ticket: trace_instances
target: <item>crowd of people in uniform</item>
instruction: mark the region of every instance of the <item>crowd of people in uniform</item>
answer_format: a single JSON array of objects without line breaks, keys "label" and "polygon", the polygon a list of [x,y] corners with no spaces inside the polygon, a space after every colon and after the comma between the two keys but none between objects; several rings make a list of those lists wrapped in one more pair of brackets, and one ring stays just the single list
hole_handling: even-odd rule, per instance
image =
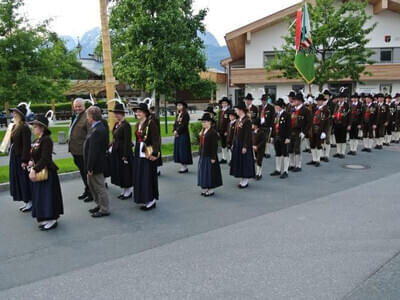
[{"label": "crowd of people in uniform", "polygon": [[[271,157],[273,147],[275,155],[275,169],[270,175],[286,179],[290,172],[297,173],[303,171],[302,152],[311,152],[312,160],[307,165],[317,167],[329,162],[332,148],[336,148],[335,158],[344,159],[346,155],[357,155],[359,143],[363,145],[362,152],[371,152],[372,148],[380,150],[392,143],[400,143],[400,93],[394,96],[379,94],[354,94],[349,97],[344,91],[334,96],[328,89],[316,97],[306,96],[301,93],[290,92],[287,102],[281,98],[271,101],[270,95],[262,95],[260,107],[253,105],[254,97],[249,93],[242,102],[234,107],[227,97],[220,99],[217,113],[212,106],[208,107],[200,119],[202,126],[199,136],[199,156],[197,174],[197,183],[204,198],[215,195],[215,189],[223,185],[221,164],[229,164],[229,174],[239,180],[238,189],[248,189],[250,179],[262,180],[263,160]],[[153,109],[142,103],[133,109],[137,119],[133,132],[130,124],[125,118],[127,110],[123,102],[117,102],[114,109],[110,111],[116,117],[110,142],[108,123],[103,119],[101,109],[95,105],[85,108],[86,100],[78,98],[73,103],[74,114],[69,130],[68,148],[80,173],[85,189],[78,199],[97,204],[88,212],[95,218],[110,216],[106,177],[111,177],[111,183],[122,188],[118,198],[122,200],[133,199],[145,212],[154,209],[159,198],[158,179],[162,164],[160,122]],[[36,139],[31,143],[31,129],[26,121],[27,107],[22,104],[12,109],[14,122],[11,134],[10,161],[10,193],[15,201],[23,201],[22,212],[32,212],[32,216],[38,220],[40,229],[45,231],[57,228],[57,220],[63,213],[63,201],[57,167],[52,158],[53,150],[49,121],[45,116],[39,116],[31,123]],[[193,165],[192,148],[189,126],[190,120],[187,102],[176,101],[176,117],[173,128],[174,140],[173,158],[180,166],[178,173],[184,174],[189,172],[188,166]],[[351,149],[345,153],[348,143]],[[133,142],[132,131],[135,138]]]}]

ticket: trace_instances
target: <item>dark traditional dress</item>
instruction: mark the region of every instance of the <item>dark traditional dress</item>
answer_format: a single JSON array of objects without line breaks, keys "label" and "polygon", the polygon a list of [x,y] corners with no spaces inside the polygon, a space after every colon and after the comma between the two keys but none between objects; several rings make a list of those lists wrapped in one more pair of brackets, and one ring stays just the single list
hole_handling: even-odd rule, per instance
[{"label": "dark traditional dress", "polygon": [[310,148],[313,149],[322,149],[322,145],[324,141],[324,140],[321,139],[321,134],[324,133],[327,137],[328,128],[329,130],[329,125],[330,111],[326,104],[322,106],[315,106],[313,107],[312,118],[312,123],[310,139]]},{"label": "dark traditional dress", "polygon": [[119,124],[115,124],[113,131],[113,138],[111,154],[111,183],[121,187],[122,188],[128,188],[132,187],[133,183],[132,175],[133,173],[133,159],[132,142],[132,138],[131,125],[126,121],[124,121]]},{"label": "dark traditional dress", "polygon": [[227,148],[227,134],[229,126],[230,121],[229,116],[227,112],[227,109],[221,109],[218,115],[217,130],[219,134],[221,142],[221,147],[223,148]]},{"label": "dark traditional dress", "polygon": [[265,130],[258,128],[255,132],[254,130],[252,136],[252,140],[253,146],[257,146],[257,150],[255,152],[255,156],[257,165],[261,167],[262,165],[263,160],[266,146],[267,139],[267,135]]},{"label": "dark traditional dress", "polygon": [[161,138],[161,128],[160,119],[153,113],[151,113],[149,117],[149,119],[153,121],[158,127],[159,134],[160,138],[159,145],[160,143],[160,155],[156,162],[158,168],[159,167],[163,165],[162,153],[161,148],[162,143]]},{"label": "dark traditional dress", "polygon": [[336,106],[333,116],[334,126],[334,131],[337,145],[338,144],[345,144],[346,142],[347,128],[349,120],[349,108],[348,104],[344,102],[345,103],[338,103]]},{"label": "dark traditional dress", "polygon": [[357,102],[358,103],[353,103],[350,105],[350,109],[349,122],[348,126],[350,126],[350,139],[353,140],[359,139],[359,128],[362,124],[363,112],[363,107],[361,103]]},{"label": "dark traditional dress", "polygon": [[184,165],[191,165],[193,164],[190,138],[189,127],[190,118],[189,114],[185,111],[177,114],[175,123],[174,124],[174,130],[179,135],[174,138],[174,162],[183,164]]},{"label": "dark traditional dress", "polygon": [[134,165],[135,165],[133,178],[134,188],[134,201],[138,204],[145,204],[159,198],[158,184],[157,167],[157,163],[155,160],[154,162],[146,158],[144,152],[145,147],[153,147],[153,156],[157,157],[160,152],[160,137],[157,124],[153,121],[148,119],[144,122],[141,128],[139,121],[136,125],[135,130],[136,141],[134,157]]},{"label": "dark traditional dress", "polygon": [[[250,118],[246,116],[236,121],[232,147],[232,158],[230,171],[230,175],[239,178],[251,178],[255,177],[255,173],[254,158],[252,146],[252,131]],[[243,148],[246,148],[247,150],[245,154],[241,153]]]},{"label": "dark traditional dress", "polygon": [[27,124],[24,123],[17,128],[14,127],[11,136],[10,160],[9,165],[10,191],[11,197],[12,195],[14,201],[22,201],[26,203],[32,200],[31,189],[31,183],[29,179],[29,174],[27,169],[22,169],[21,164],[24,163],[28,164],[30,159],[31,141],[31,132]]},{"label": "dark traditional dress", "polygon": [[59,178],[57,172],[58,168],[52,160],[53,147],[53,143],[49,135],[45,135],[33,142],[32,149],[32,158],[34,165],[34,169],[37,173],[46,168],[48,169],[48,178],[46,181],[36,182],[32,182],[32,216],[38,220],[39,222],[49,220],[55,220],[59,218],[59,216],[63,214],[63,202]]},{"label": "dark traditional dress", "polygon": [[[217,154],[218,146],[218,139],[219,139],[217,131],[214,128],[210,128],[204,135],[204,129],[201,133],[200,138],[200,148],[199,152],[200,154],[198,166],[198,185],[203,189],[213,189],[223,185],[220,166],[218,160]],[[214,163],[210,162],[215,159]]]}]

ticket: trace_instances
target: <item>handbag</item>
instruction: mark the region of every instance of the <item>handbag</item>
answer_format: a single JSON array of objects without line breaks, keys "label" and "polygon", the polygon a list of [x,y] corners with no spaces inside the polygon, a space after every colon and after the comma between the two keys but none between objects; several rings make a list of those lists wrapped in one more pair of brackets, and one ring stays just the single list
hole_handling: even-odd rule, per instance
[{"label": "handbag", "polygon": [[[145,155],[146,159],[150,159],[150,158],[153,154],[154,150],[153,152],[153,146],[148,146],[144,144],[143,149],[144,147],[143,151]],[[151,119],[146,129],[146,132],[143,140],[146,140],[147,138],[148,131],[149,125],[151,121]],[[158,153],[156,157],[158,158],[160,157],[160,153]]]},{"label": "handbag", "polygon": [[32,182],[40,182],[48,180],[48,171],[47,167],[46,167],[41,170],[41,171],[36,173],[36,176],[33,176],[31,171],[29,177]]}]

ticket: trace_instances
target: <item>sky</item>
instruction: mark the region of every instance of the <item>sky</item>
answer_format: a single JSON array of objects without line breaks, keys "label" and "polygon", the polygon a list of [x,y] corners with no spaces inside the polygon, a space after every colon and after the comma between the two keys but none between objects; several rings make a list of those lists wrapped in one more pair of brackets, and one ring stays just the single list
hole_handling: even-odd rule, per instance
[{"label": "sky", "polygon": [[[221,45],[225,44],[224,36],[229,32],[301,1],[299,0],[239,0],[194,0],[194,7],[195,11],[205,8],[209,9],[205,22],[207,30],[213,34]],[[50,28],[61,35],[69,35],[75,37],[81,36],[86,32],[95,27],[100,26],[99,7],[99,0],[25,0],[25,6],[22,11],[29,19],[36,23],[49,18],[53,19]]]}]

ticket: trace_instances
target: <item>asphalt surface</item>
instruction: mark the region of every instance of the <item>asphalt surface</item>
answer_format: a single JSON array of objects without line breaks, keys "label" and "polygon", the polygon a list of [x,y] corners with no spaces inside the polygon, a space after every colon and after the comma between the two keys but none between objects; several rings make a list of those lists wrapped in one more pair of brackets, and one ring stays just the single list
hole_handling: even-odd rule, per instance
[{"label": "asphalt surface", "polygon": [[[17,212],[18,204],[12,202],[7,193],[0,194],[1,203],[0,216],[2,223],[0,230],[0,299],[327,299],[400,299],[399,281],[400,275],[400,212],[399,191],[400,172],[399,163],[400,147],[396,145],[388,149],[341,160],[333,159],[319,168],[304,166],[302,173],[292,174],[286,181],[268,176],[273,169],[273,160],[265,160],[263,181],[250,183],[250,189],[243,191],[236,188],[238,180],[228,176],[228,166],[223,166],[224,186],[217,190],[214,198],[201,198],[196,182],[196,167],[192,166],[190,174],[179,175],[175,164],[169,163],[164,166],[160,180],[160,199],[156,211],[142,212],[132,202],[115,199],[119,191],[113,187],[109,188],[112,216],[94,221],[86,210],[92,207],[76,199],[83,189],[78,179],[62,183],[65,213],[55,231],[45,233],[38,230],[32,217]],[[343,164],[367,165],[367,169],[344,169]],[[304,158],[304,163],[310,159],[308,153]]]}]

